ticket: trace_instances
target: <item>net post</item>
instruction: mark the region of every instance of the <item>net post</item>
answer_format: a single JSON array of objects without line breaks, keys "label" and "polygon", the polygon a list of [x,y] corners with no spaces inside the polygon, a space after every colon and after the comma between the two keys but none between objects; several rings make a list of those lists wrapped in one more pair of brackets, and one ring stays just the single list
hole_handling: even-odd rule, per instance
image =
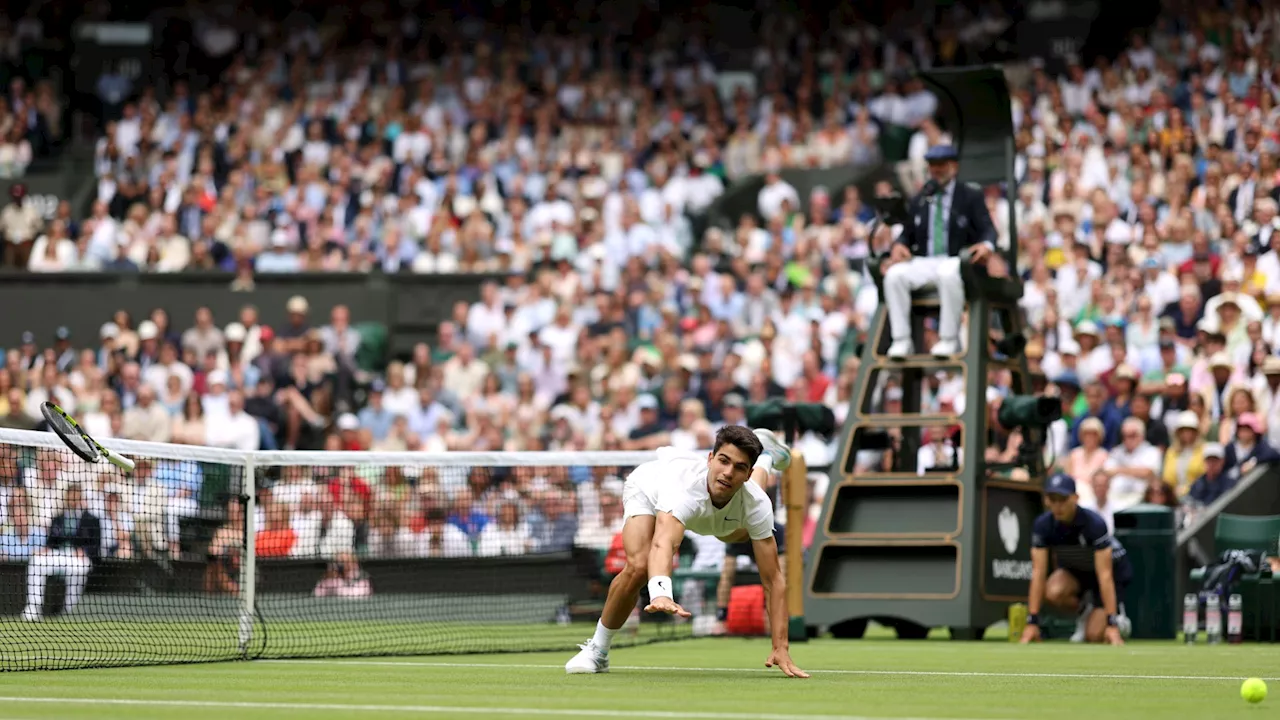
[{"label": "net post", "polygon": [[791,465],[782,478],[783,494],[787,522],[785,526],[786,548],[786,575],[789,617],[788,632],[789,640],[793,642],[805,642],[808,638],[804,617],[804,594],[803,579],[805,574],[803,566],[804,552],[803,543],[805,522],[807,514],[807,492],[808,482],[806,465],[802,453],[793,453]]},{"label": "net post", "polygon": [[252,637],[256,598],[256,463],[253,454],[248,454],[244,461],[244,477],[241,490],[244,501],[244,520],[245,536],[243,545],[244,551],[241,563],[241,581],[240,585],[243,604],[240,617],[239,644],[241,654],[247,658]]}]

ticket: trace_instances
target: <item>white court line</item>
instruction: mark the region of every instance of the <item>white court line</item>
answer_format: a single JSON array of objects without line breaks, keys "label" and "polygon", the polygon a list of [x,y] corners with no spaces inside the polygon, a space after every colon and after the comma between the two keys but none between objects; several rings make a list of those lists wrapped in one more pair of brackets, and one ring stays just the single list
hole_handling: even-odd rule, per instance
[{"label": "white court line", "polygon": [[338,704],[235,701],[202,701],[146,699],[26,697],[0,697],[0,703],[21,703],[168,707],[289,710],[387,712],[433,714],[449,713],[471,715],[484,714],[520,716],[636,718],[711,720],[942,720],[934,718],[848,716],[840,715],[708,712],[606,709],[540,709],[508,707],[445,706],[425,705]]},{"label": "white court line", "polygon": [[[834,669],[820,670],[808,669],[809,674],[831,674],[877,676],[975,677],[1027,678],[1060,679],[1138,680],[1243,681],[1245,676],[1152,675],[1084,673],[1039,673],[1015,672],[879,670]],[[304,665],[315,664],[456,668],[505,669],[511,668],[530,669],[552,669],[563,670],[563,664],[541,664],[433,662],[414,662],[347,660],[257,660],[253,662]],[[625,666],[613,665],[611,669],[638,671],[651,670],[689,672],[722,672],[765,673],[781,674],[777,669],[755,668],[648,666]],[[1272,681],[1280,678],[1265,677],[1263,681]]]}]

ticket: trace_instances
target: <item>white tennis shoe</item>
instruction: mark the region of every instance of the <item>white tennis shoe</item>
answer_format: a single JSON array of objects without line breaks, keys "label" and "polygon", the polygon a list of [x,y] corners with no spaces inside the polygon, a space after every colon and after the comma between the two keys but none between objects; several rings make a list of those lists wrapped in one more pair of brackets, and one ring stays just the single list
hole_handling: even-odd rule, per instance
[{"label": "white tennis shoe", "polygon": [[567,662],[565,668],[567,674],[593,674],[609,672],[609,660],[607,654],[600,651],[591,640],[580,645],[580,652]]},{"label": "white tennis shoe", "polygon": [[786,470],[791,465],[791,450],[769,429],[755,429],[754,433],[762,443],[764,452],[770,456],[774,470],[781,472]]}]

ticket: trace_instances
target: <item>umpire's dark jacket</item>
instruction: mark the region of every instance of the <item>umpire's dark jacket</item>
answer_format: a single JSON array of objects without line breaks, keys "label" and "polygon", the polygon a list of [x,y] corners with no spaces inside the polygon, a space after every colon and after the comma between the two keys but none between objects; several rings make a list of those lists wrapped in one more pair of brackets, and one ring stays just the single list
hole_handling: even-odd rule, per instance
[{"label": "umpire's dark jacket", "polygon": [[[984,194],[978,185],[953,180],[948,219],[948,256],[958,256],[962,250],[980,243],[989,243],[994,251],[997,238],[997,233],[985,203]],[[929,187],[912,201],[909,209],[910,221],[896,241],[909,247],[915,256],[930,256],[930,230],[932,225],[934,208],[930,201]],[[943,195],[939,194],[936,201],[941,201]]]},{"label": "umpire's dark jacket", "polygon": [[46,547],[53,549],[82,549],[91,561],[98,561],[101,545],[101,524],[98,518],[86,510],[78,513],[78,527],[72,524],[75,514],[64,511],[53,518],[47,536]]}]

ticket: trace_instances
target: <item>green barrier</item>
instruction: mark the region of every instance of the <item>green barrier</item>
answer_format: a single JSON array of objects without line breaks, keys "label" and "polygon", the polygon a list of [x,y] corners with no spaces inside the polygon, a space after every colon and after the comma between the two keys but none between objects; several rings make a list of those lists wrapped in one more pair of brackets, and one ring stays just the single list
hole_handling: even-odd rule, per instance
[{"label": "green barrier", "polygon": [[1115,536],[1126,549],[1134,574],[1126,594],[1126,611],[1132,623],[1132,637],[1136,639],[1173,639],[1177,637],[1178,623],[1175,514],[1170,508],[1157,505],[1142,504],[1117,513],[1114,518]]}]

